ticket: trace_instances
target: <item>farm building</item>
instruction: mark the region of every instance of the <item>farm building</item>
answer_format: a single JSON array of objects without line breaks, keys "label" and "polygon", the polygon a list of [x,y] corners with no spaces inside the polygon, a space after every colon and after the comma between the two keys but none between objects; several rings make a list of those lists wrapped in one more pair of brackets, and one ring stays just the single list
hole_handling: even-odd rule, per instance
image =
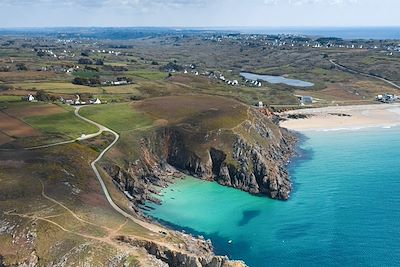
[{"label": "farm building", "polygon": [[299,98],[301,106],[302,105],[309,105],[313,103],[313,97],[309,96],[300,96]]}]

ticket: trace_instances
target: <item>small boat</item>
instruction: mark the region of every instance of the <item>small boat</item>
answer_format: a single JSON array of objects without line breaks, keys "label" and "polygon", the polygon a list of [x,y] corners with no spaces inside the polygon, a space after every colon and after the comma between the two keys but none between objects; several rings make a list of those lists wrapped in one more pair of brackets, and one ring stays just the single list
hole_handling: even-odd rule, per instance
[{"label": "small boat", "polygon": [[232,242],[232,240],[230,240],[229,239],[228,244],[231,244]]}]

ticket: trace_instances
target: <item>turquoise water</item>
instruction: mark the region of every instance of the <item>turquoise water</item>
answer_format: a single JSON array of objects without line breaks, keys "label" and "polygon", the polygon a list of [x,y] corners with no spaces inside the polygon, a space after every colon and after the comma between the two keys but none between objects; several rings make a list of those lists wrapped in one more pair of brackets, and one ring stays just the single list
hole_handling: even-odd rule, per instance
[{"label": "turquoise water", "polygon": [[309,82],[295,79],[291,79],[280,76],[265,75],[250,73],[245,72],[241,72],[240,75],[242,76],[246,79],[255,81],[257,80],[261,80],[266,81],[273,84],[285,84],[290,86],[299,87],[310,87],[314,86],[314,84]]},{"label": "turquoise water", "polygon": [[194,234],[200,234],[212,240],[217,253],[229,256],[234,259],[243,259],[251,266],[400,266],[400,128],[374,129],[353,131],[313,132],[304,133],[308,138],[303,143],[304,154],[291,165],[291,174],[295,188],[290,200],[286,202],[276,201],[261,197],[256,197],[240,191],[191,178],[182,181],[164,190],[163,205],[156,207],[150,214],[164,223],[178,229],[183,229]]}]

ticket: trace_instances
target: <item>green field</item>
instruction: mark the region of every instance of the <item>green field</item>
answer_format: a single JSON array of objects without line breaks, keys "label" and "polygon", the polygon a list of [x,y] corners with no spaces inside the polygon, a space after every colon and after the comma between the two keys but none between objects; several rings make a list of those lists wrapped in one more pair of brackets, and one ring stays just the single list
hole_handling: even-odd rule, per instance
[{"label": "green field", "polygon": [[73,111],[45,116],[26,117],[28,118],[23,119],[34,128],[39,130],[47,134],[57,134],[64,135],[70,138],[75,138],[79,137],[83,134],[88,134],[96,132],[98,129],[94,126],[90,124],[83,121],[74,115]]},{"label": "green field", "polygon": [[21,101],[21,97],[20,96],[6,95],[0,95],[0,103],[5,102],[17,102]]},{"label": "green field", "polygon": [[96,87],[91,87],[79,85],[76,85],[69,82],[39,82],[35,83],[17,83],[12,85],[16,88],[19,88],[27,90],[34,89],[43,90],[48,92],[59,93],[73,94],[76,93],[97,93],[101,91],[101,89]]},{"label": "green field", "polygon": [[138,77],[150,80],[160,80],[166,78],[168,75],[168,73],[157,71],[129,71],[128,74]]},{"label": "green field", "polygon": [[112,104],[86,107],[80,110],[81,115],[106,126],[118,132],[127,131],[152,126],[153,122],[150,117],[141,112],[134,110],[130,103],[118,103]]}]

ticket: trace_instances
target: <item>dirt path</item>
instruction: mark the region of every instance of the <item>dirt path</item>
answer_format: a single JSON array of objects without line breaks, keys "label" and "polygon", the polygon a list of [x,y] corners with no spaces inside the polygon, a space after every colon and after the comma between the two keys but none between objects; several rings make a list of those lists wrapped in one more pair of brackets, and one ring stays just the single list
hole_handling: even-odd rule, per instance
[{"label": "dirt path", "polygon": [[[33,150],[47,148],[55,146],[67,144],[72,143],[76,141],[80,141],[96,137],[104,132],[109,132],[113,134],[115,138],[111,144],[107,146],[91,164],[91,168],[92,168],[100,184],[104,194],[107,200],[113,209],[126,218],[131,220],[135,223],[147,229],[152,232],[157,233],[164,232],[168,232],[168,230],[160,226],[155,225],[141,220],[126,212],[122,209],[113,201],[105,184],[95,164],[100,161],[106,153],[108,151],[117,143],[120,137],[118,133],[106,127],[79,114],[80,109],[85,106],[75,106],[75,110],[74,113],[78,118],[95,126],[99,129],[96,133],[84,135],[76,139],[39,146],[24,148],[27,150]],[[62,203],[60,203],[55,200],[50,198],[43,193],[41,194],[49,200],[55,203],[62,205]],[[83,220],[78,217],[70,210],[67,207],[63,206],[65,208],[76,218],[81,221]]]},{"label": "dirt path", "polygon": [[45,192],[44,184],[41,179],[40,182],[42,186],[42,191],[41,193],[44,198],[60,206],[70,213],[74,218],[83,223],[89,224],[95,226],[105,229],[109,231],[113,230],[113,229],[103,226],[96,224],[81,218],[73,211],[66,206],[62,203],[46,195]]},{"label": "dirt path", "polygon": [[331,59],[329,61],[335,66],[339,68],[350,72],[356,74],[371,78],[377,79],[389,84],[398,89],[400,89],[400,85],[398,85],[395,83],[391,81],[386,79],[379,76],[369,74],[361,72],[358,71],[345,66],[335,62]]},{"label": "dirt path", "polygon": [[156,225],[145,222],[136,218],[122,209],[113,201],[105,184],[95,164],[100,161],[108,150],[109,150],[116,144],[120,137],[118,133],[100,124],[82,116],[79,113],[81,106],[77,106],[75,110],[75,115],[81,119],[85,121],[94,125],[99,128],[99,132],[109,132],[113,134],[115,138],[113,142],[103,150],[95,160],[90,164],[100,184],[104,194],[107,200],[114,210],[116,211],[126,218],[130,219],[135,223],[151,231],[156,233],[163,232],[169,232],[166,229]]}]

